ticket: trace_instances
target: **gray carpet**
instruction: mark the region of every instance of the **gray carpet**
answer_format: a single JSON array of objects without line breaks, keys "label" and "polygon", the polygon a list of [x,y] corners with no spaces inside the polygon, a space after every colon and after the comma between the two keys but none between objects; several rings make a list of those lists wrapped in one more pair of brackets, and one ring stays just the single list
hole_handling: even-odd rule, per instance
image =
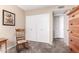
[{"label": "gray carpet", "polygon": [[[29,41],[29,44],[30,48],[28,49],[24,49],[21,51],[19,52],[22,53],[70,53],[70,51],[68,47],[63,43],[64,42],[58,39],[55,39],[53,45],[50,45],[46,43],[39,42]],[[9,49],[8,52],[9,53],[17,53],[16,50],[15,46],[14,48]]]}]

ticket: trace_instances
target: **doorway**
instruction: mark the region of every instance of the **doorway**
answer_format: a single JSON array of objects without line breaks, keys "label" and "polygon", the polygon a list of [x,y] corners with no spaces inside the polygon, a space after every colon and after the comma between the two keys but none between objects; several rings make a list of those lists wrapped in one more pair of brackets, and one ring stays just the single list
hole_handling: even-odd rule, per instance
[{"label": "doorway", "polygon": [[65,12],[59,13],[61,12],[57,12],[55,11],[53,15],[53,40],[56,45],[56,41],[58,45],[59,42],[59,44],[62,43],[63,43],[62,46],[63,44],[67,45],[68,41],[68,38],[67,27],[68,29],[67,24],[68,24],[67,21],[67,15],[63,13]]}]

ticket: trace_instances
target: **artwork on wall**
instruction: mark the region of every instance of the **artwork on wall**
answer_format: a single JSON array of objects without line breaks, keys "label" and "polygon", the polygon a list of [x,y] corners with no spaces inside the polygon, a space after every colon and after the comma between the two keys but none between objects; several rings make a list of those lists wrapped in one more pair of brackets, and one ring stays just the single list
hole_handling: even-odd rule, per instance
[{"label": "artwork on wall", "polygon": [[15,14],[6,10],[3,10],[3,25],[11,26],[15,26]]}]

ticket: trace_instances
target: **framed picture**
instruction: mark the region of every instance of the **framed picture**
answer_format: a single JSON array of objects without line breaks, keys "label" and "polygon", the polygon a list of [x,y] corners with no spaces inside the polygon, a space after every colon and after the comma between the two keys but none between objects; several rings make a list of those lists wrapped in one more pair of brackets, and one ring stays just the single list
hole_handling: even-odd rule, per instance
[{"label": "framed picture", "polygon": [[4,10],[3,11],[2,15],[3,13],[3,25],[11,26],[15,26],[15,14],[11,12]]}]

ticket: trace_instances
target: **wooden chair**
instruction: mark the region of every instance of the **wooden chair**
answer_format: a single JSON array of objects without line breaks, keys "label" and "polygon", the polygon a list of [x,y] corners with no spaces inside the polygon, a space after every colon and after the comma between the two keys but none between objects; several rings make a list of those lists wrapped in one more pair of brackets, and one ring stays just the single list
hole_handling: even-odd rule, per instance
[{"label": "wooden chair", "polygon": [[25,34],[24,29],[16,29],[16,48],[17,52],[20,52],[22,49],[30,47],[28,46],[28,42],[29,41],[25,40]]}]

